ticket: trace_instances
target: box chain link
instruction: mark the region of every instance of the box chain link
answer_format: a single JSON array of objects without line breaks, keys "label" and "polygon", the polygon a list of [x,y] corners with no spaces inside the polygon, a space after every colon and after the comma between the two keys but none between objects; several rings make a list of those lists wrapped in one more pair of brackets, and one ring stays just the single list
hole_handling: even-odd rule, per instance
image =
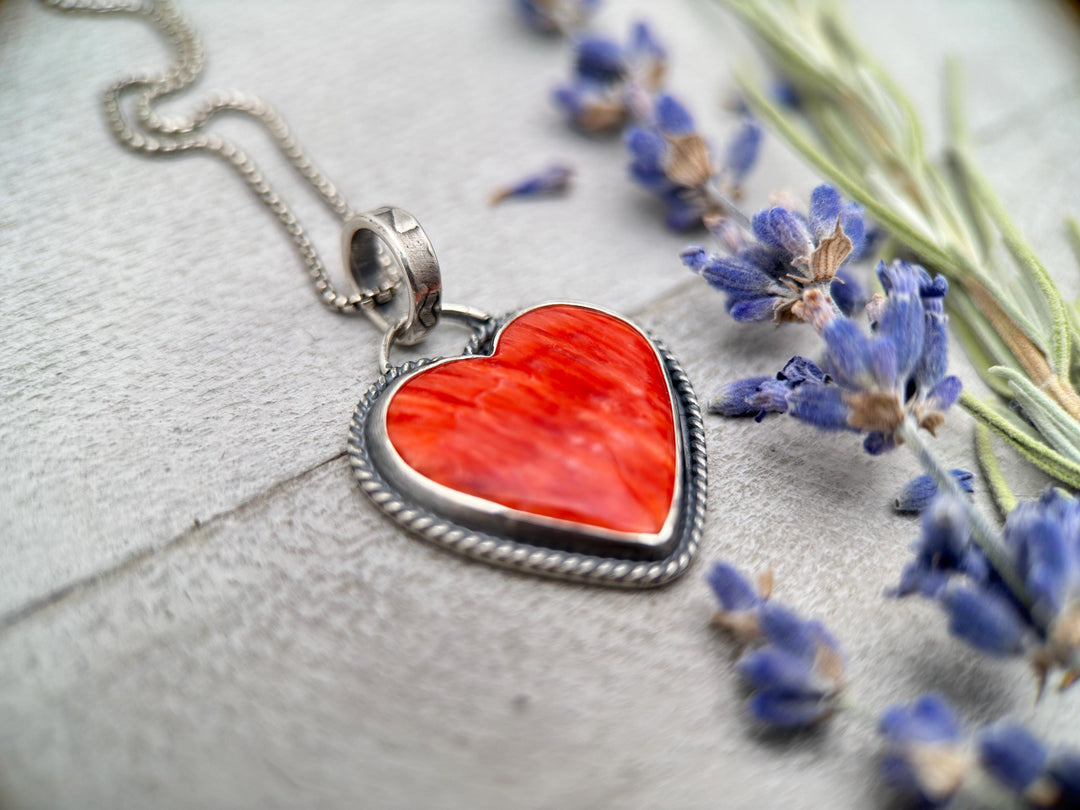
[{"label": "box chain link", "polygon": [[[226,161],[275,217],[296,247],[323,304],[342,314],[353,314],[391,300],[400,280],[390,279],[375,288],[360,290],[356,295],[344,295],[335,290],[320,256],[301,223],[246,152],[229,139],[203,130],[216,114],[227,111],[246,115],[262,124],[288,162],[313,187],[326,205],[344,222],[354,214],[346,199],[332,181],[313,163],[278,110],[257,96],[238,91],[219,92],[204,99],[188,119],[165,118],[157,114],[154,105],[158,100],[177,93],[193,84],[204,70],[205,54],[198,33],[170,0],[135,0],[131,2],[112,2],[108,0],[40,0],[45,6],[62,11],[102,14],[118,13],[141,17],[153,26],[174,52],[174,62],[162,73],[141,73],[122,77],[111,84],[103,95],[103,106],[108,125],[118,142],[133,152],[155,156],[205,151]],[[139,127],[133,126],[123,111],[124,96],[138,91],[134,112]]]}]

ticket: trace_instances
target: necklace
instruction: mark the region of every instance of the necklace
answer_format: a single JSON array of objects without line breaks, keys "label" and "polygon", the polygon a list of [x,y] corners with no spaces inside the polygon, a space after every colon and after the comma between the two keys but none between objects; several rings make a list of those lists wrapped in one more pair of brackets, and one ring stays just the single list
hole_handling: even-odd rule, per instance
[{"label": "necklace", "polygon": [[[151,23],[173,51],[175,60],[162,74],[139,74],[118,79],[103,94],[106,119],[117,141],[133,152],[152,156],[202,152],[227,162],[275,217],[293,243],[323,304],[340,315],[366,315],[380,330],[379,377],[360,398],[349,430],[348,455],[361,490],[387,515],[412,532],[448,550],[489,563],[548,576],[608,585],[647,587],[667,583],[687,570],[697,549],[704,521],[706,480],[705,447],[699,408],[686,374],[665,347],[628,320],[601,307],[565,301],[544,303],[500,317],[443,301],[437,254],[417,219],[396,206],[356,213],[330,179],[314,164],[279,113],[262,99],[240,91],[206,97],[187,120],[160,117],[154,103],[188,88],[201,74],[205,58],[198,35],[170,0],[42,0],[60,10],[134,15]],[[247,153],[232,141],[206,129],[213,118],[223,112],[245,115],[261,124],[288,161],[342,222],[341,252],[348,283],[337,289],[306,230]],[[392,364],[393,346],[417,344],[446,317],[461,321],[474,332],[459,356]]]}]

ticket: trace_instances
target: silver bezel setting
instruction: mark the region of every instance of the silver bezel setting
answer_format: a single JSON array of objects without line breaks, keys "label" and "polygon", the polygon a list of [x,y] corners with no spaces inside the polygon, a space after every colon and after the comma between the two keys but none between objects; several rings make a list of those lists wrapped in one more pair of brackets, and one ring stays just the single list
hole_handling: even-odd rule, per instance
[{"label": "silver bezel setting", "polygon": [[[383,416],[393,391],[414,373],[438,364],[491,354],[504,327],[529,309],[482,325],[461,356],[411,361],[390,369],[366,391],[354,411],[348,445],[350,462],[360,486],[378,507],[407,529],[444,548],[495,565],[557,578],[621,587],[655,587],[671,581],[686,570],[697,551],[704,522],[707,472],[704,432],[699,405],[684,370],[662,343],[615,313],[595,306],[555,301],[601,311],[631,325],[652,344],[667,379],[676,423],[678,475],[672,506],[663,531],[657,535],[631,535],[523,513],[439,485],[416,472],[401,460],[387,438]],[[604,546],[622,548],[608,554]]]}]

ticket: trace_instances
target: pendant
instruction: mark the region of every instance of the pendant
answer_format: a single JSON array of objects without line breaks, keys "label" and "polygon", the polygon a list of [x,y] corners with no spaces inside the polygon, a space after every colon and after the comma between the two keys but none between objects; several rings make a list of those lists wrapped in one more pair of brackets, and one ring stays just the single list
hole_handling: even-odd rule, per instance
[{"label": "pendant", "polygon": [[[441,305],[437,260],[418,222],[400,209],[386,208],[351,218],[343,238],[346,261],[358,285],[371,285],[376,278],[398,277],[409,293],[408,308],[392,325],[384,317],[383,374],[365,393],[354,411],[347,453],[361,487],[378,507],[407,529],[448,550],[493,564],[548,576],[616,586],[649,587],[667,583],[687,570],[698,547],[705,515],[706,469],[704,434],[698,403],[685,373],[665,347],[622,316],[588,304],[548,302],[496,320],[464,308]],[[391,368],[388,351],[394,342],[416,342],[444,315],[463,317],[476,331],[460,356],[412,361]]]}]

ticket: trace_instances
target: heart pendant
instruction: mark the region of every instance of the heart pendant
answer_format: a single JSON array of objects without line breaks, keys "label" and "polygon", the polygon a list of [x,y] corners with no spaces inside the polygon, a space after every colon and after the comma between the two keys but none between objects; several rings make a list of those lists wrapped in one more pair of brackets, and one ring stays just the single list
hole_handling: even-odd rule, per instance
[{"label": "heart pendant", "polygon": [[613,313],[583,304],[549,303],[483,325],[460,357],[413,361],[390,369],[362,396],[353,416],[348,454],[360,486],[381,509],[409,530],[447,549],[485,562],[544,575],[608,585],[647,587],[668,583],[687,569],[696,551],[704,522],[706,485],[705,441],[699,407],[687,377],[671,353],[629,321]]}]

